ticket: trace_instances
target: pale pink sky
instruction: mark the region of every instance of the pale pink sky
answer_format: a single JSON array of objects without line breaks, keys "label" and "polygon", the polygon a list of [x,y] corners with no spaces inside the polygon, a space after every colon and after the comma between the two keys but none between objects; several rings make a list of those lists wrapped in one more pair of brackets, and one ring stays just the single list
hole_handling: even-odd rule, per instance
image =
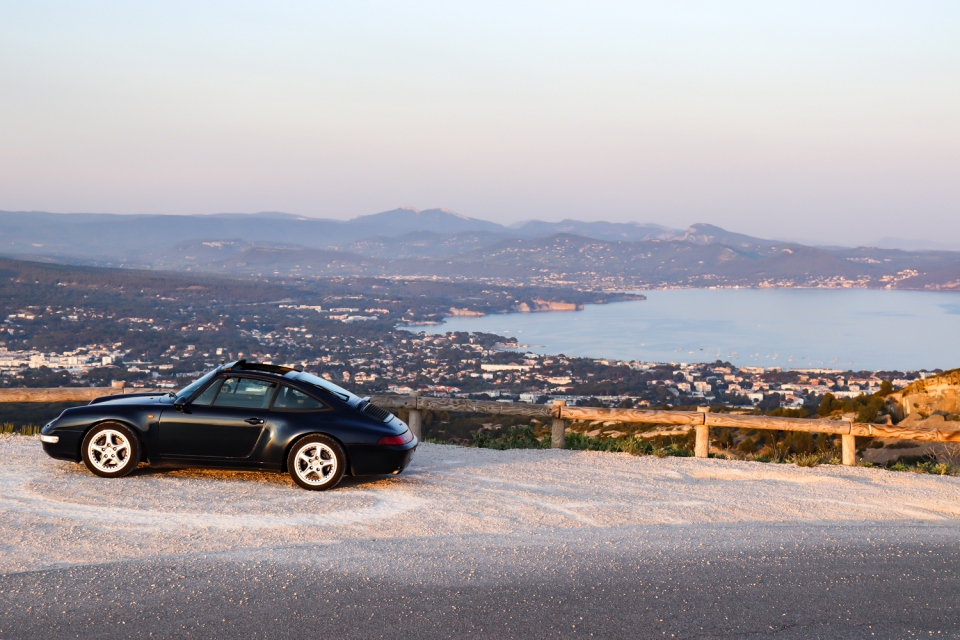
[{"label": "pale pink sky", "polygon": [[404,3],[226,2],[38,2],[0,4],[0,210],[196,213],[273,210],[340,219],[406,205],[446,208],[503,223],[532,218],[653,222],[676,227],[704,221],[754,235],[798,237],[853,243],[888,235],[960,242],[960,4],[948,2],[632,2],[454,3],[413,0]]}]

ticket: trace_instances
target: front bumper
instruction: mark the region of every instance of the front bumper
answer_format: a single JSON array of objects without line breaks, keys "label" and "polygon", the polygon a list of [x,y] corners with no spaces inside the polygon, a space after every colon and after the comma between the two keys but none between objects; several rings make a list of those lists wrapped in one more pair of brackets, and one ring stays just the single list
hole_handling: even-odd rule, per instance
[{"label": "front bumper", "polygon": [[[81,461],[80,450],[80,441],[82,434],[77,432],[61,430],[58,430],[53,432],[41,433],[41,438],[43,451],[52,458],[72,461],[77,462]],[[56,437],[56,441],[50,441]]]}]

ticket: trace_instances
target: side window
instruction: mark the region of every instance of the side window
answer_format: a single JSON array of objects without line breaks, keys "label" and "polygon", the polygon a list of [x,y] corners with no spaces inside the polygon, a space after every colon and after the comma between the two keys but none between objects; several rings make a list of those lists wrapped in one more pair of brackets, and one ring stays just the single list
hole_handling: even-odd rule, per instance
[{"label": "side window", "polygon": [[210,384],[205,391],[198,396],[192,403],[193,405],[204,406],[210,406],[217,393],[223,381],[219,379]]},{"label": "side window", "polygon": [[248,378],[228,377],[223,382],[213,406],[254,409],[267,409],[277,384],[272,382]]},{"label": "side window", "polygon": [[326,408],[324,404],[318,400],[302,392],[282,384],[273,405],[273,409],[280,410],[290,410],[307,411],[320,410]]}]

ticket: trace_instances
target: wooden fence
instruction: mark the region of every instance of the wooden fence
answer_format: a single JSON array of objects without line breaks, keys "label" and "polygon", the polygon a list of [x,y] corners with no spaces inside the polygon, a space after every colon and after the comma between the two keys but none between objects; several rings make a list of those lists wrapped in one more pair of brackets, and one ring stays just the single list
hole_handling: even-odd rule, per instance
[{"label": "wooden fence", "polygon": [[[674,432],[696,431],[695,452],[696,457],[708,457],[710,427],[822,433],[841,436],[843,465],[854,465],[856,460],[855,436],[859,436],[942,442],[960,443],[960,429],[915,428],[861,423],[846,420],[806,419],[722,413],[710,413],[706,407],[695,412],[583,407],[568,407],[561,401],[546,405],[419,396],[378,395],[371,397],[371,402],[385,409],[407,409],[409,413],[408,423],[414,434],[421,438],[421,423],[423,410],[500,415],[511,415],[552,420],[552,447],[563,447],[566,426],[569,421],[608,421],[675,426]],[[134,388],[91,388],[77,387],[48,389],[12,388],[0,389],[0,402],[85,402],[106,395],[152,392],[163,393],[167,390]]]},{"label": "wooden fence", "polygon": [[552,446],[559,449],[563,446],[566,423],[570,421],[606,421],[671,425],[696,429],[695,457],[707,457],[709,449],[709,431],[711,427],[823,433],[841,436],[843,465],[854,465],[856,461],[855,436],[960,443],[960,429],[913,428],[861,423],[845,420],[807,419],[721,413],[711,413],[705,406],[696,412],[582,407],[568,407],[561,401],[554,401],[553,405],[542,405],[414,396],[379,395],[371,398],[372,403],[387,409],[407,408],[410,414],[409,421],[410,428],[419,438],[421,416],[423,410],[523,416],[552,419]]}]

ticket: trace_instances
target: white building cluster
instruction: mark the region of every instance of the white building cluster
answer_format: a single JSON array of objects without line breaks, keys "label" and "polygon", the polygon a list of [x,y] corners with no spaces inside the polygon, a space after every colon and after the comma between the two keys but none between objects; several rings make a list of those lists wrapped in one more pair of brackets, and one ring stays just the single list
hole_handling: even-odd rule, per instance
[{"label": "white building cluster", "polygon": [[92,368],[111,365],[120,361],[123,354],[117,350],[100,346],[89,346],[72,351],[68,351],[61,353],[46,353],[34,350],[23,351],[19,350],[9,350],[4,347],[0,347],[0,375],[12,375],[25,368],[36,369],[44,367],[56,370],[66,370],[74,374],[80,374]]}]

